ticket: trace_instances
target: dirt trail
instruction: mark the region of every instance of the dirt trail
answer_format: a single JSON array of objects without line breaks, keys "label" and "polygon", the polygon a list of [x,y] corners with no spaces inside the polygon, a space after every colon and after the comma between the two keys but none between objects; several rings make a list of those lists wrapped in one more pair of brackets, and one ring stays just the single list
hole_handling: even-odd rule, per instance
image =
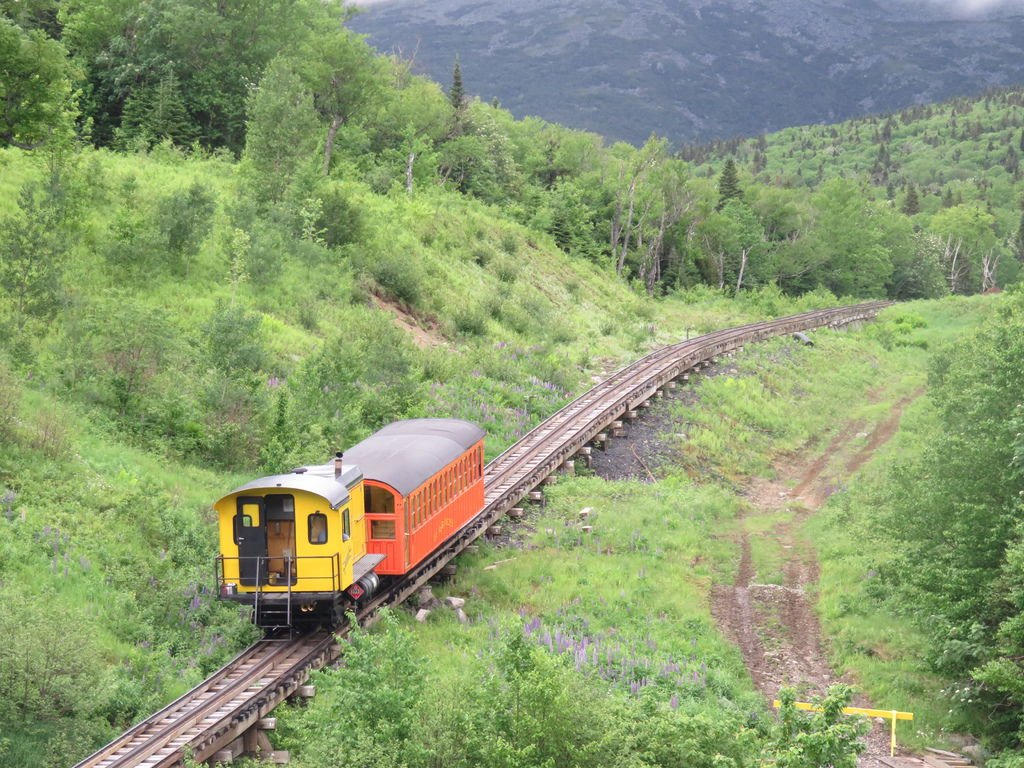
[{"label": "dirt trail", "polygon": [[[895,434],[904,409],[923,392],[918,391],[896,403],[887,417],[865,436],[862,422],[853,422],[837,435],[820,456],[798,458],[777,466],[777,480],[755,480],[746,491],[750,514],[780,513],[780,521],[759,536],[765,545],[777,547],[781,560],[781,584],[759,584],[754,562],[751,536],[744,527],[740,540],[741,559],[734,585],[717,585],[712,591],[712,612],[718,625],[741,649],[747,666],[759,690],[769,699],[776,698],[780,687],[794,686],[801,697],[823,694],[831,683],[854,681],[835,676],[822,646],[821,630],[813,605],[819,570],[814,549],[797,535],[802,522],[819,509],[833,492]],[[859,759],[860,768],[883,767],[878,758],[889,755],[888,725],[875,723],[868,737],[868,749]],[[854,440],[866,436],[865,445],[855,450]],[[859,706],[871,706],[863,695],[855,703]]]}]

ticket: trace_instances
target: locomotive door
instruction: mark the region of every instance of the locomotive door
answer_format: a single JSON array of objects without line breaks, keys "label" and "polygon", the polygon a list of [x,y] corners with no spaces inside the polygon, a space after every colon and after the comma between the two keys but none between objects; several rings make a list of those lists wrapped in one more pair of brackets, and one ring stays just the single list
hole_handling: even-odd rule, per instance
[{"label": "locomotive door", "polygon": [[238,545],[240,582],[242,586],[261,586],[268,583],[267,552],[267,530],[265,520],[265,507],[263,497],[239,496],[237,500],[235,523],[235,537]]}]

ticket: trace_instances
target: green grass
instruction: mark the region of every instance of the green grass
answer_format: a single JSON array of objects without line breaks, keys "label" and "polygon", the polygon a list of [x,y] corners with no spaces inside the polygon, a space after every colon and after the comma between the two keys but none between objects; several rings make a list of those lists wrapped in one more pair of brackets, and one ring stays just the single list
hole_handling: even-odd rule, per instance
[{"label": "green grass", "polygon": [[[719,695],[732,707],[752,707],[751,688],[738,652],[717,633],[710,618],[707,597],[713,574],[729,568],[738,555],[733,541],[712,532],[729,525],[739,509],[735,500],[715,487],[697,487],[680,478],[653,485],[630,482],[608,483],[596,478],[563,479],[549,490],[547,507],[531,511],[523,528],[522,548],[496,548],[485,543],[477,553],[460,556],[458,573],[440,593],[466,596],[471,625],[458,625],[449,611],[436,612],[418,634],[427,655],[440,657],[443,647],[470,648],[489,640],[489,627],[515,616],[523,623],[537,617],[546,626],[598,638],[614,638],[628,647],[646,648],[660,658],[691,659],[691,666],[707,666],[706,691],[690,692],[699,707],[712,706]],[[581,521],[579,511],[590,507],[590,517]],[[448,662],[456,668],[461,664],[457,656]],[[592,532],[583,532],[582,525],[592,526]]]}]

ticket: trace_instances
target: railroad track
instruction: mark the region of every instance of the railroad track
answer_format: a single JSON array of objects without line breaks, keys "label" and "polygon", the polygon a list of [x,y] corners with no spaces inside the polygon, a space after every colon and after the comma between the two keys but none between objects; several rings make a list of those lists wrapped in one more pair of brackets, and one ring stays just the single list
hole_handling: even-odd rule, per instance
[{"label": "railroad track", "polygon": [[[357,614],[360,625],[370,625],[383,607],[400,604],[525,497],[616,420],[648,402],[660,388],[688,371],[751,342],[813,328],[836,327],[873,318],[888,302],[874,302],[855,306],[821,310],[707,334],[659,349],[609,377],[545,420],[485,467],[485,505],[481,513],[454,535],[445,546],[401,580],[373,598]],[[280,703],[297,692],[311,672],[333,662],[341,653],[336,637],[348,633],[343,627],[335,635],[323,630],[295,638],[267,639],[255,643],[197,687],[138,724],[74,768],[167,768],[184,765],[186,753],[203,762],[240,739],[250,739],[257,725]]]}]

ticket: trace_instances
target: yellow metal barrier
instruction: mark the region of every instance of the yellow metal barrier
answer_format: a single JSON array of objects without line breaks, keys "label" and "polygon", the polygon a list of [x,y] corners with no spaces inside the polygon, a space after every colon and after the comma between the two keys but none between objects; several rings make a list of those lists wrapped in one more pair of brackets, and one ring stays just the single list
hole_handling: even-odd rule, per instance
[{"label": "yellow metal barrier", "polygon": [[[890,756],[894,756],[896,741],[896,720],[914,720],[914,713],[852,707],[847,707],[842,710],[844,714],[861,715],[868,717],[879,717],[891,720],[891,741]],[[819,712],[824,711],[820,708],[806,702],[794,702],[794,707],[801,710]],[[777,709],[781,707],[781,702],[773,699],[773,707]]]}]

